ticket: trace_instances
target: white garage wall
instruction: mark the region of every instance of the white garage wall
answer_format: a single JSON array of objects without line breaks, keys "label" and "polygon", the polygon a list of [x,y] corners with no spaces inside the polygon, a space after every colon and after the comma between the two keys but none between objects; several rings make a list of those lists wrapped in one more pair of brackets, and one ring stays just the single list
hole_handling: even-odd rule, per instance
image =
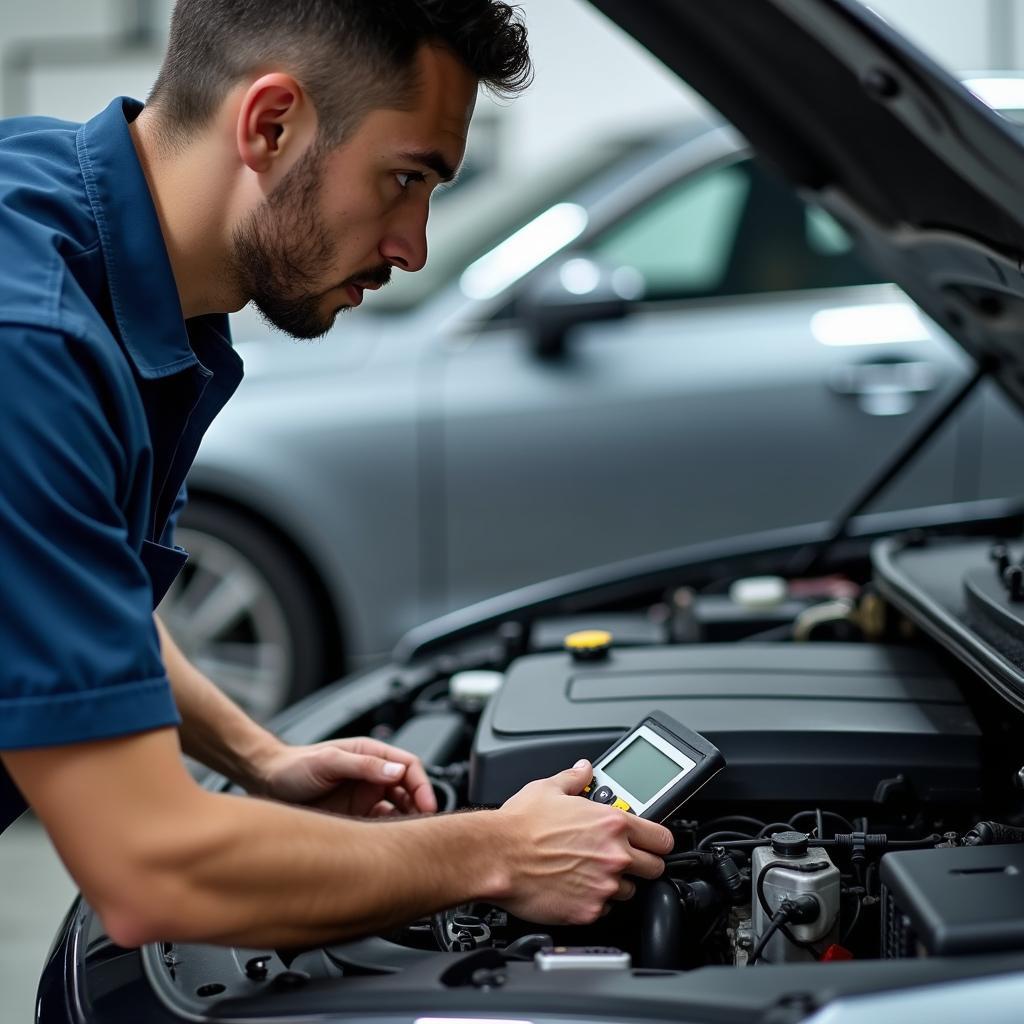
[{"label": "white garage wall", "polygon": [[[516,169],[539,167],[592,138],[677,117],[697,100],[624,35],[613,29],[583,0],[520,0],[530,26],[537,69],[535,88],[497,112],[502,124],[501,154],[508,165],[514,153]],[[163,29],[172,4],[167,0],[0,0],[0,109],[6,113],[36,112],[74,119],[86,118],[119,92],[143,96],[154,78],[159,50],[125,55],[117,59],[87,59],[98,38],[115,36],[143,8],[150,8]],[[1024,54],[1024,0],[870,0],[871,6],[950,67],[975,69],[1019,63]],[[11,77],[11,53],[27,42],[38,43],[56,38],[82,40],[71,52],[80,59],[43,61],[26,76]]]},{"label": "white garage wall", "polygon": [[124,8],[121,0],[3,0],[0,4],[0,44],[5,50],[9,44],[29,39],[59,35],[93,37],[109,33]]},{"label": "white garage wall", "polygon": [[700,102],[679,80],[583,0],[518,0],[524,10],[531,37],[536,76],[533,87],[503,110],[506,117],[505,152],[514,154],[518,163],[536,166],[568,153],[593,136],[663,123]]}]

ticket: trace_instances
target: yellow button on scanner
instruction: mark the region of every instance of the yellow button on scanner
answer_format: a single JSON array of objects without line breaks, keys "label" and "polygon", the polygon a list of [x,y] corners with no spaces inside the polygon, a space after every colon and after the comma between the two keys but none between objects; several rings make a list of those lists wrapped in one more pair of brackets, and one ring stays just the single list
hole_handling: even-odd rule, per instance
[{"label": "yellow button on scanner", "polygon": [[616,798],[612,805],[613,807],[626,812],[631,812],[632,810],[629,804],[620,798]]},{"label": "yellow button on scanner", "polygon": [[608,630],[582,630],[567,635],[564,640],[564,645],[575,660],[591,660],[604,657],[612,646],[613,636]]}]

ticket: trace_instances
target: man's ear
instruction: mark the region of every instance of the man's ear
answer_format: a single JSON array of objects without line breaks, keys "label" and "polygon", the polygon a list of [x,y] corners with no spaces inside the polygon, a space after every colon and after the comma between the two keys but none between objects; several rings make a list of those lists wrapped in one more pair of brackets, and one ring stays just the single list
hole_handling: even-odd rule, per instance
[{"label": "man's ear", "polygon": [[243,95],[236,121],[236,143],[240,159],[252,171],[263,174],[277,170],[279,174],[288,169],[315,139],[317,131],[316,113],[308,96],[296,79],[285,73],[275,72],[264,75],[252,82]]}]

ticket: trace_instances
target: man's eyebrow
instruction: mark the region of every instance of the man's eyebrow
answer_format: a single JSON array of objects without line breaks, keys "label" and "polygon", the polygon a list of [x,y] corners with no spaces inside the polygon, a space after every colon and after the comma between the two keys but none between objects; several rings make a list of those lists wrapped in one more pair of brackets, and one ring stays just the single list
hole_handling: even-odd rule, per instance
[{"label": "man's eyebrow", "polygon": [[400,154],[400,159],[420,164],[434,172],[442,182],[449,183],[455,180],[457,173],[438,150],[416,150]]}]

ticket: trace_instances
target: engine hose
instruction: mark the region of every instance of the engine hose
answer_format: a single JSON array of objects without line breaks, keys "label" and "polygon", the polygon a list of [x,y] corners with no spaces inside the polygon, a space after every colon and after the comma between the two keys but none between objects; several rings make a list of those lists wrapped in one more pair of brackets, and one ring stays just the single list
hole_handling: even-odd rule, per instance
[{"label": "engine hose", "polygon": [[458,799],[455,788],[449,782],[431,775],[429,779],[437,797],[438,809],[438,813],[453,811],[457,809]]},{"label": "engine hose", "polygon": [[1016,843],[1024,842],[1024,828],[1017,827],[990,821],[984,821],[977,824],[965,834],[963,841],[965,846],[973,846]]},{"label": "engine hose", "polygon": [[854,825],[845,817],[834,812],[820,809],[799,812],[789,819],[789,827],[798,828],[798,821],[808,817],[814,817],[818,828],[818,838],[826,838],[823,831],[823,819],[829,819],[840,823],[850,832],[855,831]]},{"label": "engine hose", "polygon": [[445,915],[443,911],[438,911],[431,915],[430,919],[432,936],[439,950],[443,952],[451,952],[451,945],[447,932]]},{"label": "engine hose", "polygon": [[640,909],[642,920],[638,961],[638,966],[645,968],[675,970],[681,966],[684,937],[685,912],[678,890],[668,879],[661,878],[652,881],[642,887]]},{"label": "engine hose", "polygon": [[755,946],[747,962],[747,966],[755,966],[759,961],[765,949],[773,936],[786,922],[789,916],[786,910],[781,909],[772,916],[768,925]]},{"label": "engine hose", "polygon": [[732,830],[722,830],[711,833],[700,840],[697,845],[696,850],[704,850],[715,845],[721,845],[721,840],[726,839],[732,839],[749,840],[750,836],[746,833]]},{"label": "engine hose", "polygon": [[[835,848],[852,851],[863,836],[865,851],[878,853],[900,849],[922,849],[934,847],[944,839],[940,834],[934,834],[914,840],[891,840],[884,834],[839,834],[831,838],[810,840],[814,846],[829,849]],[[720,846],[727,850],[741,850],[745,851],[772,845],[771,837],[757,839],[715,840],[711,845]],[[693,851],[686,852],[666,858],[668,863],[683,862]]]}]

